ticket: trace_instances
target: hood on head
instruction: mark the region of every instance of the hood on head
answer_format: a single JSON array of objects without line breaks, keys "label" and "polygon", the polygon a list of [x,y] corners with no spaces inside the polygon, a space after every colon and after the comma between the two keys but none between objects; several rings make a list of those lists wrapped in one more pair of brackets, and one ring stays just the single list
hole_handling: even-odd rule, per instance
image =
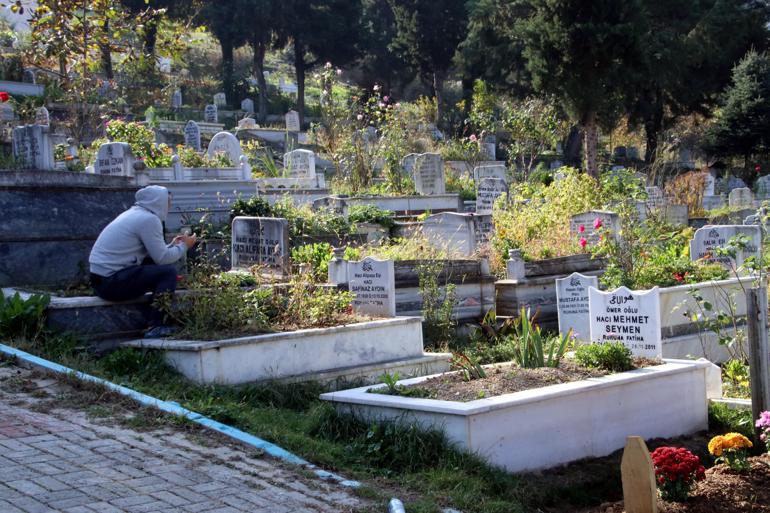
[{"label": "hood on head", "polygon": [[150,185],[138,190],[135,195],[136,202],[135,205],[146,209],[159,217],[162,222],[165,222],[168,214],[168,202],[169,194],[168,190],[164,187],[156,185]]}]

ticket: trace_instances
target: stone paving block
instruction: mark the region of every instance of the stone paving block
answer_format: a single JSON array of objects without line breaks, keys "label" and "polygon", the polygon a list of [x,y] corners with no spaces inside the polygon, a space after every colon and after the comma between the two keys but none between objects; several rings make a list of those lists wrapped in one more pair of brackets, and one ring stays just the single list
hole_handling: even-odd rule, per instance
[{"label": "stone paving block", "polygon": [[0,511],[2,511],[5,513],[24,513],[24,511],[3,500],[0,500]]},{"label": "stone paving block", "polygon": [[[53,511],[60,508],[47,505],[31,497],[23,497],[12,500],[12,504],[16,507],[19,508],[27,513],[53,513]],[[64,507],[76,505],[75,503]]]},{"label": "stone paving block", "polygon": [[71,488],[71,484],[68,484],[50,476],[45,476],[33,479],[34,483],[50,491],[58,491],[65,490]]},{"label": "stone paving block", "polygon": [[93,503],[87,505],[90,511],[98,513],[123,513],[123,510],[116,507],[112,505],[107,502],[99,502]]},{"label": "stone paving block", "polygon": [[181,506],[190,502],[188,500],[184,499],[168,490],[164,490],[162,491],[154,492],[150,494],[154,497],[167,503],[173,506]]},{"label": "stone paving block", "polygon": [[25,480],[18,480],[6,482],[6,485],[12,488],[17,490],[23,494],[31,496],[42,495],[47,493],[49,491],[47,489],[31,481]]}]

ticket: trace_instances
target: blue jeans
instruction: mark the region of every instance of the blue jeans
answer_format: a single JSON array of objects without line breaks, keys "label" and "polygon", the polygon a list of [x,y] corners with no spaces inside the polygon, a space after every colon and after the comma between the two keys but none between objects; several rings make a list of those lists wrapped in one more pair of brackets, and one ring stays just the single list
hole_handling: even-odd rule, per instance
[{"label": "blue jeans", "polygon": [[108,301],[125,301],[137,298],[148,292],[152,292],[152,303],[149,324],[150,328],[164,324],[164,313],[154,306],[154,302],[159,294],[172,293],[176,290],[177,276],[176,266],[172,265],[161,265],[149,264],[129,267],[118,272],[108,277],[104,277],[91,273],[91,280],[94,290],[99,297]]}]

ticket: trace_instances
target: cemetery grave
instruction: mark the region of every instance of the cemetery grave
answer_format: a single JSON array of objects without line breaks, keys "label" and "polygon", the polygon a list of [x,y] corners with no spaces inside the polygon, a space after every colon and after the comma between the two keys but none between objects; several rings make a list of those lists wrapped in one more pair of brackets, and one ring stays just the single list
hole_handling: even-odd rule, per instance
[{"label": "cemetery grave", "polygon": [[[364,485],[367,510],[383,510],[393,494],[411,511],[615,513],[683,513],[765,511],[765,443],[770,431],[770,351],[767,292],[770,179],[766,150],[769,57],[761,43],[770,36],[770,15],[757,4],[730,6],[715,25],[709,4],[689,6],[685,19],[647,7],[619,11],[600,4],[576,24],[577,1],[566,1],[557,14],[526,0],[512,25],[497,2],[471,9],[462,2],[352,2],[343,9],[320,0],[302,9],[290,2],[245,15],[227,2],[201,4],[194,17],[184,9],[114,3],[107,14],[96,6],[84,17],[70,4],[12,5],[0,17],[0,352],[22,351],[187,408],[225,432],[237,428],[299,461],[340,486]],[[658,451],[648,452],[645,441],[655,447],[687,446],[708,470],[688,475],[676,491],[692,500],[672,500]],[[132,216],[143,219],[141,228],[124,229],[117,244],[107,225]],[[33,497],[31,484],[0,500],[0,506]],[[734,454],[737,432],[755,444]],[[222,497],[222,507],[241,508],[245,498]],[[736,489],[717,498],[714,482]],[[593,56],[590,66],[563,55]],[[663,39],[672,52],[652,54]],[[709,48],[709,60],[697,59],[697,48]],[[149,205],[145,192],[164,200]]]}]

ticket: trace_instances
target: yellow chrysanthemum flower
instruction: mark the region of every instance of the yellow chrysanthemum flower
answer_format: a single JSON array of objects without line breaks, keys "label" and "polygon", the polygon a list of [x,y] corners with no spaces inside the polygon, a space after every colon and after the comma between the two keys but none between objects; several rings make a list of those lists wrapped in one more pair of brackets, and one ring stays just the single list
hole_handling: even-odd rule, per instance
[{"label": "yellow chrysanthemum flower", "polygon": [[717,457],[721,456],[723,451],[724,437],[720,435],[714,437],[709,441],[708,446],[709,453]]},{"label": "yellow chrysanthemum flower", "polygon": [[724,435],[723,449],[739,449],[751,448],[753,445],[751,441],[746,437],[739,433],[732,432]]}]

